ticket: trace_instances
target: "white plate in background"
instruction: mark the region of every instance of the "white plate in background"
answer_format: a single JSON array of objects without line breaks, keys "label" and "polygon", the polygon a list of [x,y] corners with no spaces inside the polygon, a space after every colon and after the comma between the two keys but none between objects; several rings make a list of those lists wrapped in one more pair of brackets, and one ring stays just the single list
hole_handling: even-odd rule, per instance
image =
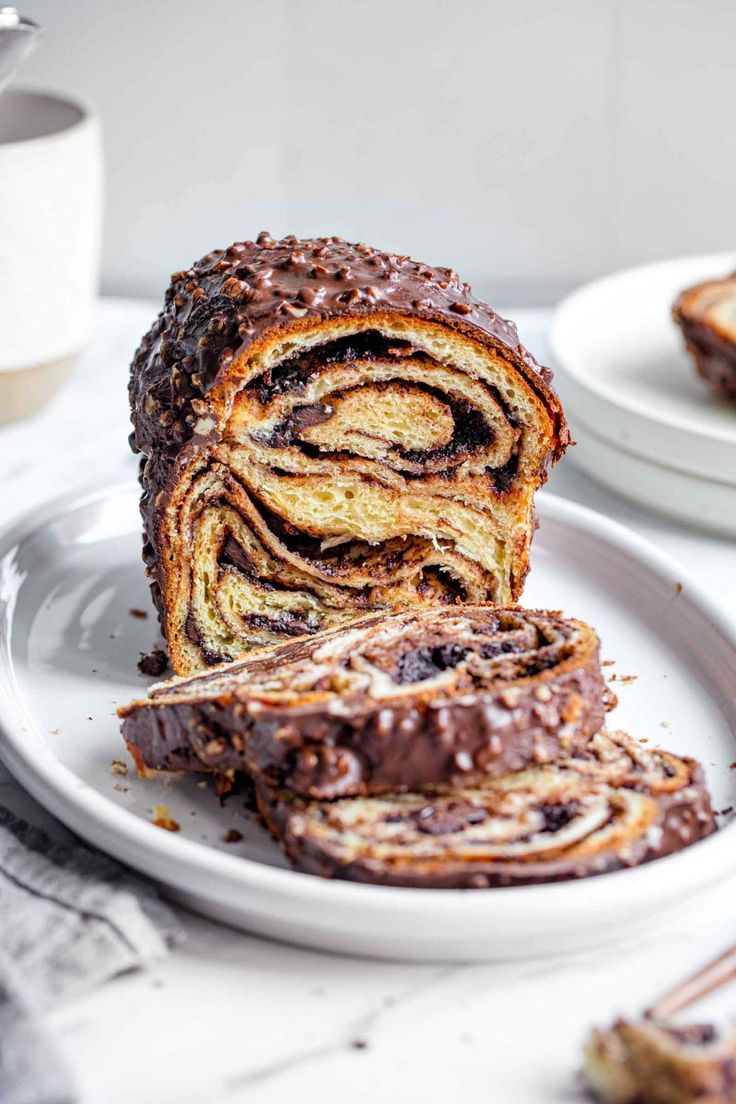
[{"label": "white plate in background", "polygon": [[736,535],[736,405],[715,396],[699,374],[671,317],[671,307],[679,292],[692,284],[725,275],[736,268],[736,252],[664,261],[631,269],[589,283],[563,300],[555,313],[550,338],[558,388],[578,446],[568,454],[572,461],[614,490],[648,507],[718,531]]},{"label": "white plate in background", "polygon": [[[683,852],[641,867],[580,881],[529,887],[468,891],[416,890],[331,882],[289,870],[275,845],[246,816],[241,798],[232,797],[221,807],[209,782],[202,787],[194,777],[144,781],[110,772],[112,759],[127,759],[119,734],[116,705],[144,692],[145,680],[136,672],[136,660],[157,640],[154,614],[143,620],[130,616],[130,608],[151,609],[141,562],[137,489],[130,486],[60,500],[16,524],[0,541],[0,756],[35,798],[81,836],[159,881],[169,895],[211,916],[264,935],[326,949],[381,957],[464,960],[558,953],[620,936],[736,869],[736,824],[730,822],[721,832]],[[635,682],[614,684],[621,700],[614,722],[649,740],[698,757],[704,763],[716,810],[736,804],[736,698],[735,627],[671,561],[628,530],[571,503],[543,495],[525,604],[558,608],[591,621],[602,635],[604,656],[615,659],[614,673],[638,676]],[[151,824],[154,807],[165,805],[182,830],[174,835]],[[227,845],[222,836],[235,826],[243,840]]]}]

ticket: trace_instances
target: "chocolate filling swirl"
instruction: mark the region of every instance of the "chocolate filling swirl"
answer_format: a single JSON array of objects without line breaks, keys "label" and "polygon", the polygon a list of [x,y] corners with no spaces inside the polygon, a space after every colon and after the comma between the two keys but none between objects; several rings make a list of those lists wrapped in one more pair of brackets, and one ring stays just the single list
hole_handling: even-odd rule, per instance
[{"label": "chocolate filling swirl", "polygon": [[303,637],[260,652],[212,673],[170,681],[153,690],[149,699],[122,709],[124,736],[140,763],[157,770],[204,769],[224,776],[240,770],[305,796],[326,798],[497,776],[583,749],[601,727],[609,700],[599,665],[597,636],[587,625],[552,613],[466,604],[412,614],[370,615],[343,628]]},{"label": "chocolate filling swirl", "polygon": [[583,758],[572,757],[546,767],[537,766],[472,786],[451,786],[428,791],[347,798],[329,802],[306,801],[260,783],[257,790],[260,812],[298,870],[342,879],[424,888],[491,888],[579,878],[637,865],[680,849],[711,833],[716,825],[698,764],[667,754],[668,765],[675,764],[676,784],[667,776],[660,753],[647,752],[623,733],[600,734]]}]

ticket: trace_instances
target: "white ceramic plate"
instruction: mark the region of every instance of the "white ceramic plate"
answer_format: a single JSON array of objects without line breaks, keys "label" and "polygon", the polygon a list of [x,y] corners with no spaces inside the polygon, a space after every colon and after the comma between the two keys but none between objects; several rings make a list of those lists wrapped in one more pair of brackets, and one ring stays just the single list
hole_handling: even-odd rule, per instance
[{"label": "white ceramic plate", "polygon": [[[140,558],[137,489],[125,487],[60,501],[17,524],[0,543],[0,753],[9,767],[36,798],[81,836],[160,881],[169,894],[205,913],[262,934],[332,950],[387,957],[457,960],[551,953],[615,937],[736,867],[736,829],[733,825],[686,851],[637,869],[572,883],[485,891],[410,890],[325,881],[288,870],[275,845],[246,816],[241,800],[233,797],[221,808],[210,785],[191,778],[144,781],[109,773],[112,759],[125,757],[114,707],[146,689],[135,662],[156,640],[155,620],[131,617],[130,608],[150,609]],[[650,741],[694,754],[704,761],[717,810],[735,803],[736,779],[728,766],[736,757],[736,630],[674,564],[629,531],[567,501],[541,496],[532,574],[525,594],[526,603],[564,609],[596,624],[617,673],[639,676],[633,684],[615,683],[621,699],[617,722]],[[182,828],[176,835],[152,825],[153,808],[164,804]],[[244,836],[237,844],[223,842],[224,832],[235,826]]]},{"label": "white ceramic plate", "polygon": [[556,381],[579,446],[570,453],[571,459],[607,485],[647,506],[722,532],[736,534],[736,406],[716,397],[698,374],[669,311],[678,293],[689,285],[728,273],[736,267],[736,254],[728,253],[666,261],[627,270],[588,284],[564,300],[555,314],[550,341],[557,372]]}]

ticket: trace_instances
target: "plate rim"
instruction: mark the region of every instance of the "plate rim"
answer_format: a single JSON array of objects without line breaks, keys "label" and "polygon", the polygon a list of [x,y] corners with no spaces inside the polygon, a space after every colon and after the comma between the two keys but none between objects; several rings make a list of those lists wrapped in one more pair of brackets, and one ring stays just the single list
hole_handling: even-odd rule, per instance
[{"label": "plate rim", "polygon": [[[495,888],[492,893],[459,890],[394,887],[325,879],[267,865],[249,857],[224,853],[201,842],[165,832],[121,806],[83,780],[63,763],[27,718],[42,757],[34,763],[35,747],[26,748],[30,731],[20,720],[27,709],[13,666],[9,645],[14,601],[0,595],[0,679],[15,691],[17,716],[7,694],[0,695],[0,758],[29,793],[71,830],[133,868],[185,892],[201,892],[203,884],[227,884],[229,891],[264,893],[307,906],[328,900],[336,907],[360,907],[368,917],[395,907],[420,914],[454,914],[461,899],[468,922],[493,919],[495,911],[521,915],[554,903],[558,912],[578,916],[582,907],[594,916],[625,888],[627,905],[675,898],[685,864],[690,864],[688,890],[705,886],[718,875],[736,871],[736,819],[689,848],[641,866],[581,880],[529,886]],[[627,527],[571,500],[544,492],[535,499],[541,517],[576,526],[635,559],[668,584],[682,583],[684,596],[713,626],[728,645],[736,649],[736,619],[725,613],[685,566]],[[0,570],[14,549],[42,528],[94,502],[138,495],[137,484],[128,481],[107,486],[78,487],[19,516],[0,531]],[[247,914],[252,903],[246,898],[242,904]]]},{"label": "plate rim", "polygon": [[[626,485],[626,497],[640,509],[648,511],[652,517],[669,520],[675,519],[685,532],[697,530],[716,537],[732,539],[736,536],[736,516],[731,517],[722,503],[716,502],[714,496],[728,496],[729,502],[736,497],[736,485],[719,480],[708,480],[690,471],[676,469],[633,450],[624,450],[606,436],[597,433],[580,418],[575,426],[576,446],[569,458],[570,463],[600,485],[620,495],[624,494],[620,479],[613,475],[623,463],[625,476],[630,470],[636,474],[635,484],[631,479]],[[697,492],[697,506],[695,510],[689,508]],[[683,493],[692,486],[692,493]]]},{"label": "plate rim", "polygon": [[[566,331],[569,325],[569,317],[587,298],[631,277],[674,267],[692,265],[713,266],[714,271],[720,266],[725,270],[736,265],[736,250],[665,258],[620,269],[603,275],[583,284],[563,298],[555,308],[549,331],[549,348],[558,373],[562,379],[579,389],[581,394],[630,417],[634,416],[650,426],[660,430],[664,427],[669,430],[687,434],[702,444],[730,451],[736,449],[736,423],[732,432],[719,427],[707,432],[675,414],[668,413],[652,416],[650,409],[633,399],[615,393],[600,384],[596,378],[587,378],[573,355],[570,359],[566,346]],[[671,467],[677,466],[658,454],[659,462]],[[582,412],[576,412],[584,421],[589,421]],[[625,446],[612,437],[619,448]]]}]

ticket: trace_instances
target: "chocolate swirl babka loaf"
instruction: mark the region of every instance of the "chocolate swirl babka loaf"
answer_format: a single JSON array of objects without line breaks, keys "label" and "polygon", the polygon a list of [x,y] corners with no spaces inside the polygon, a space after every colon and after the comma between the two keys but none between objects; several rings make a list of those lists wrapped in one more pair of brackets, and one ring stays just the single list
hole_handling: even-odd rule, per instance
[{"label": "chocolate swirl babka loaf", "polygon": [[337,238],[274,240],[266,233],[209,255],[172,279],[163,311],[137,351],[130,380],[134,449],[142,454],[144,555],[175,671],[185,675],[257,647],[344,624],[373,609],[410,609],[464,601],[509,603],[519,596],[527,570],[533,523],[533,495],[569,441],[565,421],[547,369],[540,368],[519,342],[515,327],[478,300],[452,270],[429,266]]},{"label": "chocolate swirl babka loaf", "polygon": [[321,876],[387,885],[432,888],[484,888],[549,882],[595,875],[640,864],[677,851],[711,833],[716,826],[699,765],[664,752],[649,752],[621,733],[600,733],[582,756],[545,767],[536,767],[471,786],[445,787],[432,791],[339,799],[331,802],[306,801],[257,783],[256,791],[260,814],[296,869]]},{"label": "chocolate swirl babka loaf", "polygon": [[673,307],[673,316],[683,333],[687,348],[693,357],[700,374],[717,394],[736,403],[736,273],[723,279],[709,281],[687,289],[678,298]]},{"label": "chocolate swirl babka loaf", "polygon": [[549,612],[468,604],[392,615],[371,614],[347,626],[269,648],[209,673],[159,684],[146,701],[135,702],[121,710],[123,734],[140,767],[159,770],[209,770],[226,777],[240,770],[304,796],[330,798],[341,795],[397,790],[475,777],[493,777],[581,750],[601,726],[609,700],[599,664],[597,636],[588,625]]}]

